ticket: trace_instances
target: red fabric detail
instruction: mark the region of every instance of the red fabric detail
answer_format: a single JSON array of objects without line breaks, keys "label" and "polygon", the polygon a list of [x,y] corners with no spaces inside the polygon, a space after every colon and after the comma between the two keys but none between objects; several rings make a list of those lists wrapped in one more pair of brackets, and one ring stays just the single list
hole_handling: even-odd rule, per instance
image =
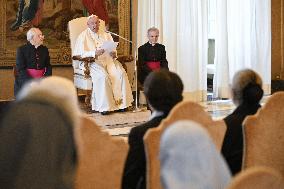
[{"label": "red fabric detail", "polygon": [[46,71],[46,67],[45,69],[38,69],[40,70],[34,69],[27,69],[27,73],[30,77],[35,78],[39,78],[43,77]]},{"label": "red fabric detail", "polygon": [[44,0],[39,0],[38,7],[38,9],[35,15],[35,16],[32,21],[33,26],[38,26],[40,23],[42,19],[43,6]]},{"label": "red fabric detail", "polygon": [[150,62],[146,62],[146,65],[152,70],[156,70],[160,69],[160,61],[155,61],[157,62],[152,61]]},{"label": "red fabric detail", "polygon": [[93,14],[97,16],[101,19],[104,20],[106,25],[108,25],[109,21],[109,18],[108,13],[106,7],[106,1],[104,0],[82,0],[82,2],[84,6],[87,10],[90,13],[88,14]]},{"label": "red fabric detail", "polygon": [[82,0],[82,3],[89,13],[89,14],[93,14],[95,12],[95,8],[93,2],[93,0]]}]

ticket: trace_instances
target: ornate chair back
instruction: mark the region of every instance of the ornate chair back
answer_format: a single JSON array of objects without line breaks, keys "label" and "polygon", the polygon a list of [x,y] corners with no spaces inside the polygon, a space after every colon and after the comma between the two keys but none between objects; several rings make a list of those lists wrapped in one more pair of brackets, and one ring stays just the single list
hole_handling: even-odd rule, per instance
[{"label": "ornate chair back", "polygon": [[284,177],[284,117],[284,92],[277,92],[272,95],[265,104],[255,115],[249,116],[244,120],[244,146],[243,165],[243,169],[255,166],[264,166],[271,167],[275,169],[280,171],[283,177]]},{"label": "ornate chair back", "polygon": [[145,135],[144,138],[145,153],[146,153],[147,169],[146,173],[147,175],[147,189],[162,189],[160,178],[160,166],[159,155],[160,139],[163,131],[173,123],[179,120],[191,120],[201,124],[207,129],[218,149],[221,150],[222,145],[224,137],[226,130],[226,126],[224,121],[222,120],[217,121],[213,121],[210,115],[206,112],[202,106],[196,103],[188,101],[183,101],[176,105],[172,110],[166,119],[162,121],[160,125],[156,128],[149,129]]},{"label": "ornate chair back", "polygon": [[245,170],[236,175],[231,182],[227,189],[250,189],[254,188],[261,189],[283,189],[284,187],[284,183],[283,178],[280,172],[279,172],[274,169],[267,167],[261,167],[255,166],[257,167],[252,167]]},{"label": "ornate chair back", "polygon": [[78,165],[75,184],[76,188],[81,189],[91,189],[95,188],[110,189],[119,188],[121,187],[121,183],[124,165],[127,156],[128,150],[128,145],[124,139],[118,137],[114,137],[105,132],[92,120],[86,116],[82,116],[81,121],[80,127],[75,130],[75,135],[77,144],[78,154]]}]

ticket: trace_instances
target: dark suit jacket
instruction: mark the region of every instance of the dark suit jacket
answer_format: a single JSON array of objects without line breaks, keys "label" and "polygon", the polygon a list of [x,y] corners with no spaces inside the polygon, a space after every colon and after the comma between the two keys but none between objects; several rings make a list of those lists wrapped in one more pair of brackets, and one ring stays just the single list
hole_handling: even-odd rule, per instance
[{"label": "dark suit jacket", "polygon": [[[46,71],[45,76],[49,76],[52,75],[52,68],[50,62],[50,58],[48,48],[42,45],[37,48],[35,48],[32,44],[28,42],[28,43],[22,46],[17,49],[16,62],[16,72],[14,90],[15,95],[26,82],[32,78],[27,74],[27,69],[42,69],[46,68]],[[36,54],[38,54],[38,58],[37,60]]]},{"label": "dark suit jacket", "polygon": [[166,58],[166,54],[165,47],[164,45],[158,43],[153,46],[148,42],[138,48],[138,77],[139,81],[143,86],[144,81],[147,76],[151,71],[145,62],[152,61],[160,61],[160,67],[165,69],[169,70],[168,66],[168,62]]},{"label": "dark suit jacket", "polygon": [[227,130],[225,136],[222,147],[222,153],[227,162],[232,173],[234,175],[239,172],[240,172],[242,166],[243,146],[243,133],[242,124],[246,116],[255,114],[260,107],[261,107],[259,104],[251,105],[244,103],[243,103],[234,110],[234,112],[226,117],[224,120],[227,126]]},{"label": "dark suit jacket", "polygon": [[128,142],[130,147],[125,165],[122,184],[122,189],[146,189],[146,162],[143,138],[148,129],[152,128],[157,127],[165,116],[158,116],[160,117],[156,117],[149,121],[139,126],[132,128],[130,132]]}]

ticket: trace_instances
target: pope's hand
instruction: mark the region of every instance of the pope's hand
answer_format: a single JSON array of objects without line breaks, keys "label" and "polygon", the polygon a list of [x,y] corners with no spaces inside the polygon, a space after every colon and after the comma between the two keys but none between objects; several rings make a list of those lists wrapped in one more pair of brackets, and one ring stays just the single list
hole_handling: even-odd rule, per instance
[{"label": "pope's hand", "polygon": [[104,49],[99,49],[101,50],[96,50],[96,55],[98,56],[102,55],[105,51]]},{"label": "pope's hand", "polygon": [[117,58],[117,53],[115,51],[111,51],[113,52],[110,52],[110,56],[113,58]]}]

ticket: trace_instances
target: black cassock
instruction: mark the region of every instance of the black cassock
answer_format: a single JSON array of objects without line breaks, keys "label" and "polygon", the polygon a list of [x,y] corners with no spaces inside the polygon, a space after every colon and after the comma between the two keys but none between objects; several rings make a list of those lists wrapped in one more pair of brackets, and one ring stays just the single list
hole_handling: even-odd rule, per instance
[{"label": "black cassock", "polygon": [[14,92],[15,96],[21,88],[28,80],[32,79],[32,77],[28,75],[27,70],[28,69],[46,69],[44,76],[48,76],[52,75],[52,68],[50,62],[50,58],[48,48],[42,45],[37,48],[35,48],[32,44],[28,42],[28,43],[22,46],[17,49],[16,62],[16,68],[15,73],[16,71],[15,77]]},{"label": "black cassock", "polygon": [[157,43],[154,46],[148,42],[138,48],[138,79],[141,85],[142,84],[143,86],[144,81],[147,76],[152,70],[148,67],[147,62],[160,62],[160,66],[161,70],[163,68],[169,70],[168,66],[168,62],[166,58],[166,53],[165,46],[161,44]]}]

